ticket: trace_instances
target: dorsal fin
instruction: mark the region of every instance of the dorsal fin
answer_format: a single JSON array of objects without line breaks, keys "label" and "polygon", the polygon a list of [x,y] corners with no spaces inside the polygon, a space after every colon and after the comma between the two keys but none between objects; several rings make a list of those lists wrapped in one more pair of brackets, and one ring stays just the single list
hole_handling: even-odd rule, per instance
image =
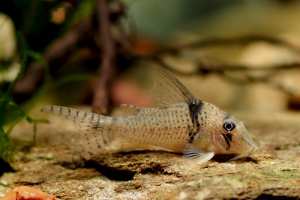
[{"label": "dorsal fin", "polygon": [[156,80],[153,88],[151,92],[152,96],[152,100],[155,106],[165,106],[165,105],[177,103],[182,102],[193,102],[197,101],[197,100],[187,88],[170,72],[162,68],[158,67],[156,67]]},{"label": "dorsal fin", "polygon": [[121,104],[120,107],[126,110],[127,114],[132,114],[136,113],[140,111],[140,108],[136,106],[128,104]]}]

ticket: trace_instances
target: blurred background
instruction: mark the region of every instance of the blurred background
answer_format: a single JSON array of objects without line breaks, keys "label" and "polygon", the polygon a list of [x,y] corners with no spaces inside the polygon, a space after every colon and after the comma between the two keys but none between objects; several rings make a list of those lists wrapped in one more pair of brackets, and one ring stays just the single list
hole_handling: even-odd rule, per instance
[{"label": "blurred background", "polygon": [[[146,91],[150,90],[153,83],[153,70],[151,66],[158,65],[172,70],[197,97],[215,104],[225,109],[251,109],[273,110],[300,109],[299,71],[300,25],[299,1],[264,0],[260,1],[243,0],[215,1],[154,0],[144,1],[140,0],[106,1],[107,8],[101,8],[101,3],[91,0],[82,1],[78,0],[59,1],[51,0],[46,1],[34,0],[30,1],[12,0],[3,0],[0,7],[0,72],[1,90],[5,90],[15,77],[20,69],[22,57],[26,51],[28,57],[24,71],[12,93],[12,99],[22,106],[42,92],[41,99],[47,99],[61,105],[84,104],[95,106],[94,97],[97,90],[108,90],[104,97],[108,100],[98,112],[107,113],[115,105],[122,103],[131,103],[143,106],[150,106],[150,101]],[[107,51],[105,47],[108,39],[113,47],[112,55],[108,55],[110,62],[105,70],[101,70]],[[107,24],[101,28],[101,14],[106,10]],[[99,78],[106,79],[100,88],[95,89]],[[108,30],[109,39],[106,38],[104,28]],[[29,107],[36,103],[31,103]]]},{"label": "blurred background", "polygon": [[[11,0],[3,0],[0,9],[0,31],[1,89],[4,90],[15,77],[19,69],[23,54],[27,51],[28,57],[24,72],[13,90],[12,97],[15,102],[24,104],[34,96],[45,84],[54,83],[58,80],[64,82],[48,89],[44,94],[58,103],[66,105],[81,104],[93,105],[94,86],[100,76],[108,79],[103,89],[108,90],[107,95],[108,103],[102,105],[108,108],[121,103],[134,103],[143,106],[150,106],[150,102],[144,90],[151,90],[151,65],[159,65],[173,71],[198,98],[214,103],[223,108],[280,110],[289,109],[298,109],[300,103],[298,103],[300,90],[298,86],[300,82],[298,65],[299,61],[300,35],[300,1],[285,1],[274,0],[254,1],[249,0],[211,1],[178,1],[141,0],[107,1],[108,30],[113,48],[109,72],[100,70],[106,53],[105,46],[107,39],[101,28],[101,3],[92,0],[82,1],[78,0],[60,1],[51,0],[45,1],[35,0],[31,1]],[[140,97],[132,98],[134,90]]]},{"label": "blurred background", "polygon": [[[151,98],[149,94],[155,78],[154,67],[159,66],[172,71],[195,96],[230,111],[257,112],[269,113],[274,112],[296,111],[300,110],[300,11],[300,0],[226,0],[204,0],[200,1],[186,0],[80,0],[68,0],[64,1],[52,0],[2,0],[0,7],[0,84],[2,103],[2,125],[10,124],[24,117],[31,119],[28,114],[29,109],[37,112],[47,104],[70,106],[86,105],[90,111],[105,114],[111,114],[115,107],[123,103],[146,107],[151,107]],[[3,134],[8,132],[3,129]]]}]

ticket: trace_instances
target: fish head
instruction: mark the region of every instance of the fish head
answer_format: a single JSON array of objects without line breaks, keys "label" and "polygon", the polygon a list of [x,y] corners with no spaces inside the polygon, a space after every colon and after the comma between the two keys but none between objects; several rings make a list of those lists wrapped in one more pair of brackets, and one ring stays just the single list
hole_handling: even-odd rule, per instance
[{"label": "fish head", "polygon": [[258,148],[257,144],[253,141],[246,129],[242,121],[239,120],[235,117],[225,112],[221,111],[219,114],[219,118],[217,128],[215,127],[214,131],[211,131],[212,135],[212,143],[214,144],[215,154],[236,154],[239,155],[231,160],[235,160],[240,158],[249,156],[253,152],[257,150]]}]

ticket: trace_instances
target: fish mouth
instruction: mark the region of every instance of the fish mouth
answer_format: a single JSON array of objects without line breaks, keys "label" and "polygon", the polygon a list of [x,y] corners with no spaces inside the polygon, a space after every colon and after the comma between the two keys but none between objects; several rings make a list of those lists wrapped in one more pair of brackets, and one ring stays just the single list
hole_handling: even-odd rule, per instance
[{"label": "fish mouth", "polygon": [[253,148],[250,150],[249,155],[250,155],[254,152],[258,150],[258,145],[253,141],[252,140],[253,144],[252,143]]},{"label": "fish mouth", "polygon": [[251,155],[252,153],[258,150],[258,146],[257,143],[255,143],[251,138],[251,141],[248,141],[249,143],[252,147],[252,148],[249,152],[247,156]]},{"label": "fish mouth", "polygon": [[249,157],[253,152],[257,151],[258,147],[258,146],[253,140],[252,143],[252,147],[250,151],[246,154],[241,154],[227,161],[231,161],[240,159],[245,157]]}]

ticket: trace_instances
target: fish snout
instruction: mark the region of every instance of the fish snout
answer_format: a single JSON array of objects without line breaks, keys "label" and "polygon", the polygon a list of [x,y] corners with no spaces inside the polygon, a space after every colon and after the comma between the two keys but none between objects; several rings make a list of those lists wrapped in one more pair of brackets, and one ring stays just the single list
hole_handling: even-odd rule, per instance
[{"label": "fish snout", "polygon": [[251,144],[252,145],[252,149],[249,151],[249,155],[250,155],[258,150],[258,147],[257,142],[256,144],[253,140]]},{"label": "fish snout", "polygon": [[245,142],[246,142],[244,151],[242,152],[240,156],[238,156],[238,158],[247,157],[251,155],[258,150],[258,146],[256,142],[253,141],[250,137],[251,136],[244,138]]},{"label": "fish snout", "polygon": [[239,155],[229,160],[230,161],[236,160],[242,158],[250,156],[253,152],[257,151],[258,147],[258,145],[252,140],[251,139],[251,143],[248,143],[250,148],[249,148]]},{"label": "fish snout", "polygon": [[243,135],[243,138],[245,146],[245,151],[248,151],[244,153],[247,154],[248,152],[248,156],[249,155],[254,152],[257,151],[258,147],[257,143],[253,141],[248,132],[246,130]]}]

